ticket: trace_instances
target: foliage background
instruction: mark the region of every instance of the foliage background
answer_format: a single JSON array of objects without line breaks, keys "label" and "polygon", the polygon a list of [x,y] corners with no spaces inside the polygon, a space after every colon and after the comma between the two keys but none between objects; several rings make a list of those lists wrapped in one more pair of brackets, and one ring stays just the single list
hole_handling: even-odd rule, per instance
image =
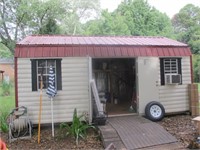
[{"label": "foliage background", "polygon": [[[165,14],[148,4],[147,0],[123,0],[113,12],[108,12],[108,10],[100,10],[100,0],[83,0],[85,1],[78,0],[74,1],[68,0],[6,0],[0,0],[0,57],[13,57],[15,44],[26,36],[33,34],[53,34],[76,35],[109,35],[114,36],[118,35],[145,36],[165,36],[185,43],[189,45],[193,54],[200,54],[200,8],[191,4],[185,6],[171,19]],[[195,81],[198,82],[197,71],[199,68],[199,59],[194,59],[193,61],[195,73]]]}]

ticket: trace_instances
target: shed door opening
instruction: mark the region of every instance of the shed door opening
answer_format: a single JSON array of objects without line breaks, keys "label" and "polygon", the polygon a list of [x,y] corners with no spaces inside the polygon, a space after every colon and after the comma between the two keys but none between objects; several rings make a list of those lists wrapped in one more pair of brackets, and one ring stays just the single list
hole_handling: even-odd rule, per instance
[{"label": "shed door opening", "polygon": [[121,114],[136,113],[137,111],[136,90],[136,70],[135,59],[133,58],[130,59],[126,58],[108,58],[104,59],[100,58],[96,58],[92,60],[93,76],[95,80],[100,99],[102,98],[106,99],[105,111],[109,114],[107,115],[114,115]]}]

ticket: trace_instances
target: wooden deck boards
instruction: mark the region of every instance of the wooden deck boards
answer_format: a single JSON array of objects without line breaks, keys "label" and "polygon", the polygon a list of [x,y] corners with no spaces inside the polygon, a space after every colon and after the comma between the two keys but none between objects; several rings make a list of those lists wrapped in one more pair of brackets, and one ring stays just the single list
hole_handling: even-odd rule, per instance
[{"label": "wooden deck boards", "polygon": [[174,147],[179,148],[180,146],[177,142],[176,138],[174,137],[170,134],[161,126],[144,118],[140,116],[124,116],[122,117],[116,117],[110,118],[108,119],[108,123],[104,126],[99,126],[100,132],[101,130],[102,140],[105,148],[111,143],[113,143],[116,147],[116,149],[134,149],[153,148],[157,148],[155,147],[163,148],[167,148],[170,146],[161,147],[167,144],[171,145]]}]

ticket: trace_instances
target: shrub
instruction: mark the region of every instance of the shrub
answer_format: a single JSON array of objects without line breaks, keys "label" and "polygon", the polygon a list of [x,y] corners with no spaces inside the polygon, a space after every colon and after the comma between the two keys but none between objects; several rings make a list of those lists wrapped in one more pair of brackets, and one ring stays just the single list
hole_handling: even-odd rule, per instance
[{"label": "shrub", "polygon": [[62,129],[66,129],[66,135],[69,135],[75,138],[76,145],[78,145],[79,140],[80,138],[85,139],[85,138],[87,134],[87,129],[90,128],[94,128],[94,126],[88,124],[85,119],[85,116],[83,115],[78,116],[77,114],[77,110],[75,109],[74,108],[73,119],[72,124],[70,125],[66,123],[64,123],[60,124],[60,128]]},{"label": "shrub", "polygon": [[12,93],[10,92],[11,90],[12,84],[8,82],[4,81],[2,83],[2,96],[8,96]]}]

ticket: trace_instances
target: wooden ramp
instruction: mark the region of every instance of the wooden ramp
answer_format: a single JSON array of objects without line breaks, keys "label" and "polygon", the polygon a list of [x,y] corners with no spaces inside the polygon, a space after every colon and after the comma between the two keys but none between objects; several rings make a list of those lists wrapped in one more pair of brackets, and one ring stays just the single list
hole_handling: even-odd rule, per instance
[{"label": "wooden ramp", "polygon": [[105,147],[106,147],[111,143],[115,144],[116,149],[141,149],[148,148],[157,149],[155,148],[162,149],[166,149],[168,148],[173,149],[177,149],[181,146],[177,143],[177,139],[167,132],[163,127],[140,116],[124,116],[122,117],[117,117],[109,118],[108,121],[107,125],[103,126],[99,126],[100,132],[101,130],[102,140]]}]

